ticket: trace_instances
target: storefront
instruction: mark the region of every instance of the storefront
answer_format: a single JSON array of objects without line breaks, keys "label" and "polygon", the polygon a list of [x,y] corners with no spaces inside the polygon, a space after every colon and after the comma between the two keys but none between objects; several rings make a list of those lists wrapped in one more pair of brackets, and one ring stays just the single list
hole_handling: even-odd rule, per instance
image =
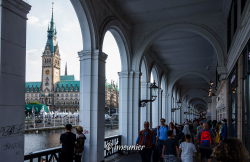
[{"label": "storefront", "polygon": [[250,150],[250,112],[250,40],[244,49],[242,55],[243,53],[243,61],[244,59],[243,66],[243,100],[242,98],[243,106],[243,117],[242,115],[243,123],[243,127],[242,131],[243,137],[243,142],[244,142],[246,147],[248,147],[249,152]]},{"label": "storefront", "polygon": [[237,82],[238,78],[237,71],[237,63],[229,76],[229,107],[228,120],[229,126],[228,128],[229,132],[229,136],[233,137],[237,137],[237,104],[237,88],[238,84]]},{"label": "storefront", "polygon": [[250,41],[249,41],[242,52],[241,56],[240,56],[235,65],[228,78],[228,84],[229,82],[228,88],[229,98],[228,105],[229,103],[228,118],[228,132],[230,137],[236,137],[242,140],[250,152],[250,96]]}]

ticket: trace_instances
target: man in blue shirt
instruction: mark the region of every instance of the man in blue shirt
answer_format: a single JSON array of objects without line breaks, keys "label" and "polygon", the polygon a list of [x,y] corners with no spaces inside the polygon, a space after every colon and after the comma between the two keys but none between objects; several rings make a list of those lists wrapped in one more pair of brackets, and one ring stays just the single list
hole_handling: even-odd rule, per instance
[{"label": "man in blue shirt", "polygon": [[[157,142],[158,154],[159,156],[157,157],[162,157],[161,156],[162,149],[164,144],[168,138],[167,131],[168,133],[168,127],[165,123],[166,120],[163,118],[161,118],[160,121],[161,125],[159,127],[158,125],[157,136]],[[160,161],[164,161],[162,160],[164,159],[160,158]]]}]

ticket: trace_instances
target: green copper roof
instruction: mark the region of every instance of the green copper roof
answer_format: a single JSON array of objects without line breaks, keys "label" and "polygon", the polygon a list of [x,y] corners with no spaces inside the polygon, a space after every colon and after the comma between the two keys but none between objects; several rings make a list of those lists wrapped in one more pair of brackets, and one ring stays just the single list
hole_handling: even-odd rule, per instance
[{"label": "green copper roof", "polygon": [[41,82],[26,82],[25,85],[25,91],[28,92],[32,91],[35,92],[40,92],[41,88]]},{"label": "green copper roof", "polygon": [[31,88],[33,85],[34,89],[36,87],[40,88],[41,84],[41,82],[26,82],[25,85],[26,88]]},{"label": "green copper roof", "polygon": [[74,75],[62,75],[64,76],[60,76],[60,80],[63,81],[74,81],[75,80]]},{"label": "green copper roof", "polygon": [[66,79],[65,81],[61,81],[57,83],[56,84],[56,91],[72,91],[70,90],[75,91],[79,91],[80,87],[80,81],[70,80],[67,81]]}]

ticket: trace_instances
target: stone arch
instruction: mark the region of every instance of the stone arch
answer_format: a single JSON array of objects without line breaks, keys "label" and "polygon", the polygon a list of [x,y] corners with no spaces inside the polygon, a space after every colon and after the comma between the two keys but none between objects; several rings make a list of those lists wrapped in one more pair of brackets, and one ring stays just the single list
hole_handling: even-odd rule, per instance
[{"label": "stone arch", "polygon": [[160,86],[162,90],[161,99],[161,110],[162,114],[161,112],[161,117],[166,119],[167,117],[167,112],[166,107],[167,107],[166,103],[167,99],[166,96],[167,98],[167,79],[165,74],[163,73],[160,78],[160,82],[159,86]]},{"label": "stone arch", "polygon": [[150,82],[152,78],[151,77],[151,73],[153,77],[153,81],[154,79],[158,87],[160,82],[159,80],[160,76],[159,78],[159,71],[156,64],[152,64],[151,68],[150,69],[150,74],[149,78],[150,76],[149,80]]},{"label": "stone arch", "polygon": [[145,57],[143,57],[143,59],[141,61],[140,67],[141,77],[141,81],[148,82],[149,82],[149,72],[148,65],[147,61]]},{"label": "stone arch", "polygon": [[169,87],[169,91],[170,89],[172,93],[173,91],[173,89],[176,82],[183,77],[189,75],[193,75],[197,76],[201,78],[209,84],[210,81],[208,77],[205,75],[201,73],[197,72],[184,72],[186,73],[182,73],[176,76],[172,79],[171,80]]},{"label": "stone arch", "polygon": [[100,30],[101,28],[100,35],[101,35],[100,40],[100,49],[102,49],[102,48],[104,37],[107,31],[110,31],[114,37],[118,46],[119,51],[121,60],[121,71],[129,71],[130,69],[130,53],[127,35],[124,28],[123,27],[120,22],[113,17],[107,17],[102,24]]},{"label": "stone arch", "polygon": [[97,41],[98,41],[96,32],[95,27],[94,20],[87,4],[85,1],[74,0],[70,0],[78,18],[81,30],[82,37],[83,43],[83,50],[88,51],[93,51],[98,48],[98,44]]},{"label": "stone arch", "polygon": [[134,69],[138,69],[140,64],[139,64],[143,54],[156,38],[160,37],[160,35],[175,31],[185,31],[195,33],[199,35],[208,41],[214,49],[217,56],[218,65],[219,67],[223,67],[225,66],[224,59],[225,48],[223,45],[222,41],[219,37],[213,30],[206,26],[192,23],[177,23],[173,24],[169,24],[165,26],[162,26],[159,28],[150,33],[142,40],[141,45],[136,51],[135,53],[136,55],[134,56],[132,64]]}]

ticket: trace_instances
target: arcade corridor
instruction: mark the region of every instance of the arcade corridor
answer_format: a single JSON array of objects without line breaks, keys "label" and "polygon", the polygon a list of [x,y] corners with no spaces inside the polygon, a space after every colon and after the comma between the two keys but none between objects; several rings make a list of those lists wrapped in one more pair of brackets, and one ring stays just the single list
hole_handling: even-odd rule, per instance
[{"label": "arcade corridor", "polygon": [[[123,145],[134,145],[139,131],[143,129],[143,122],[148,120],[153,128],[159,125],[160,118],[165,118],[167,123],[173,121],[177,123],[183,123],[186,119],[191,120],[203,116],[210,120],[218,120],[227,119],[229,137],[236,137],[241,139],[250,152],[250,123],[250,87],[250,1],[246,0],[184,0],[176,1],[164,0],[71,0],[81,27],[83,43],[83,50],[78,52],[80,63],[80,123],[90,134],[86,134],[85,151],[84,162],[98,162],[104,160],[103,150],[104,138],[105,66],[106,54],[102,52],[102,46],[105,33],[109,30],[115,38],[118,44],[122,65],[119,74],[119,132]],[[1,0],[1,17],[0,90],[0,157],[9,162],[23,162],[24,128],[24,92],[25,74],[26,26],[27,14],[32,6],[22,0]],[[150,86],[154,81],[157,86],[156,97],[153,102],[142,103],[143,100],[150,100],[152,96]],[[9,127],[14,128],[8,134],[4,133]],[[1,149],[6,145],[11,145],[10,149]]]}]

